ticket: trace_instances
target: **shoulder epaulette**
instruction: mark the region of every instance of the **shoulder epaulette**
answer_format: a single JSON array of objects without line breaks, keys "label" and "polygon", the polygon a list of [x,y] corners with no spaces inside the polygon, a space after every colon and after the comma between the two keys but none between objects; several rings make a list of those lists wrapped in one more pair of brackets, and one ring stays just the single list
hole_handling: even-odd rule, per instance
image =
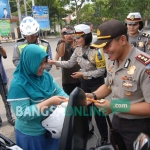
[{"label": "shoulder epaulette", "polygon": [[47,40],[43,39],[41,39],[41,43],[42,42],[49,44],[49,42]]},{"label": "shoulder epaulette", "polygon": [[149,57],[142,54],[139,54],[139,55],[135,57],[135,58],[143,64],[146,65],[150,64],[150,58]]},{"label": "shoulder epaulette", "polygon": [[17,42],[24,42],[25,40],[25,38],[21,38],[16,41]]}]

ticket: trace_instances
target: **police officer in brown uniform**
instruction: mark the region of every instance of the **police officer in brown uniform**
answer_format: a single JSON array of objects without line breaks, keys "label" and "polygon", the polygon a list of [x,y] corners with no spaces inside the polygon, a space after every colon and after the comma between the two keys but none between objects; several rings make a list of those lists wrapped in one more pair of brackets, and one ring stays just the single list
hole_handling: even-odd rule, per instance
[{"label": "police officer in brown uniform", "polygon": [[150,39],[149,34],[143,33],[142,31],[143,27],[143,23],[141,15],[139,12],[132,12],[134,13],[129,13],[126,19],[126,22],[128,30],[129,42],[142,51],[148,53],[146,54],[150,54]]},{"label": "police officer in brown uniform", "polygon": [[[105,59],[103,51],[99,49],[99,51],[96,51],[96,49],[92,49],[90,46],[90,45],[92,41],[92,34],[89,26],[84,24],[80,24],[76,26],[75,25],[75,30],[76,46],[77,46],[73,53],[71,57],[68,61],[55,61],[49,60],[48,63],[50,64],[54,64],[61,67],[66,68],[70,68],[72,67],[78,62],[81,68],[79,71],[75,72],[72,73],[71,77],[74,78],[79,78],[81,82],[81,87],[84,92],[92,92],[96,90],[100,85],[104,84],[104,79],[105,67],[106,67],[105,63]],[[102,138],[102,144],[105,144],[107,141],[108,132],[107,129],[107,125],[106,120],[104,115],[95,113],[94,115],[97,125],[98,128]],[[93,105],[89,106],[89,118],[91,122],[91,115],[92,117],[91,109],[92,111],[92,106]]]},{"label": "police officer in brown uniform", "polygon": [[[107,114],[114,113],[112,122],[114,130],[116,133],[116,139],[118,143],[119,150],[133,150],[133,142],[141,132],[143,132],[150,136],[150,90],[149,92],[150,86],[150,56],[131,45],[128,41],[127,30],[126,26],[117,20],[110,20],[101,24],[98,28],[97,32],[98,40],[91,46],[99,47],[103,47],[104,53],[106,53],[109,58],[108,63],[106,83],[100,87],[94,92],[98,99],[105,97],[112,93],[112,97],[111,100],[106,100],[95,103],[95,105],[101,109]],[[93,98],[93,94],[87,92],[87,97]],[[123,105],[123,103],[127,105],[124,109]],[[122,107],[116,107],[121,105]]]}]

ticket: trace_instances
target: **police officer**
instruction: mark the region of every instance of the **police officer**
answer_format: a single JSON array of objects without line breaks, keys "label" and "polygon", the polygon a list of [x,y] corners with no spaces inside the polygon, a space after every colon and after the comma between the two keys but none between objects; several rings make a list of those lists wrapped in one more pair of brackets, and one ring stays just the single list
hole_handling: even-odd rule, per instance
[{"label": "police officer", "polygon": [[[15,66],[17,66],[20,60],[20,54],[21,54],[23,49],[29,44],[36,44],[40,46],[45,52],[47,52],[49,60],[50,59],[52,59],[52,53],[51,48],[49,42],[43,39],[40,39],[39,36],[39,32],[40,28],[38,23],[34,18],[30,17],[25,17],[20,24],[20,30],[21,34],[25,37],[18,40],[17,39],[17,43],[14,48],[13,56],[12,60]],[[49,71],[50,71],[51,67],[51,65],[47,65],[46,70]]]},{"label": "police officer", "polygon": [[[97,89],[94,93],[98,99],[102,99],[102,98],[107,96],[112,92],[112,100],[102,100],[94,104],[101,109],[101,110],[107,114],[114,113],[112,122],[116,137],[114,138],[116,139],[120,150],[133,150],[133,142],[141,132],[143,132],[150,136],[150,91],[149,93],[150,85],[150,56],[131,45],[128,41],[127,30],[126,26],[117,20],[110,20],[103,23],[98,27],[97,31],[97,35],[98,39],[92,46],[99,47],[103,47],[104,53],[106,53],[109,57],[108,61],[108,65],[106,83]],[[93,94],[87,92],[87,97],[93,98]],[[126,106],[125,108],[122,106]]]},{"label": "police officer", "polygon": [[150,43],[149,34],[144,33],[142,32],[143,26],[143,22],[141,16],[142,15],[138,12],[132,12],[134,13],[129,13],[126,19],[126,20],[128,31],[129,42],[142,51],[148,53],[146,54],[150,54]]},{"label": "police officer", "polygon": [[[92,34],[94,30],[93,23],[92,22],[85,22],[82,24],[88,25],[90,27]],[[97,36],[93,34],[92,35],[92,42],[90,43],[94,43],[97,39]]]},{"label": "police officer", "polygon": [[[73,72],[71,76],[73,78],[79,78],[81,82],[81,87],[84,91],[85,92],[92,92],[96,90],[100,85],[104,84],[104,80],[105,66],[105,60],[103,51],[99,49],[99,51],[95,51],[97,50],[90,47],[90,43],[92,42],[92,34],[89,26],[84,24],[80,24],[74,27],[75,31],[76,44],[77,48],[74,51],[69,61],[55,61],[49,60],[49,64],[54,64],[61,67],[66,68],[70,68],[72,67],[78,62],[81,68],[80,71]],[[107,125],[105,117],[103,114],[99,114],[95,113],[94,115],[97,125],[98,128],[102,138],[102,144],[105,144],[107,141],[108,132],[107,129]],[[91,112],[92,108],[92,105],[90,105],[88,110],[89,114],[89,119],[91,122],[91,116],[92,116]],[[96,108],[95,106],[94,109]]]}]

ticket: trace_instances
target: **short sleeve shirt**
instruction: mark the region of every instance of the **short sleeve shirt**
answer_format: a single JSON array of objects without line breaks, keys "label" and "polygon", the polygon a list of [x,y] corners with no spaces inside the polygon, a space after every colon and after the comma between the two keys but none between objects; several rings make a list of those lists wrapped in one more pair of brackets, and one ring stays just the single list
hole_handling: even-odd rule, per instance
[{"label": "short sleeve shirt", "polygon": [[[127,56],[119,67],[117,61],[108,61],[107,76],[105,85],[106,84],[112,91],[112,100],[117,100],[126,98],[126,99],[130,100],[131,105],[132,104],[136,103],[145,102],[150,103],[150,56],[143,52],[133,47],[129,54]],[[133,115],[117,112],[116,115],[121,118],[132,119],[148,118],[146,117],[148,116],[139,116]]]}]

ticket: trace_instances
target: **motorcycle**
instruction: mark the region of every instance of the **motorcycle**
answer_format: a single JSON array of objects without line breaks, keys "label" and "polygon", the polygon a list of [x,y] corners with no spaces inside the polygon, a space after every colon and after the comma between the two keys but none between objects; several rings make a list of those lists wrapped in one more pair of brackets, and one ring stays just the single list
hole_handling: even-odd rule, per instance
[{"label": "motorcycle", "polygon": [[18,146],[12,141],[6,137],[4,135],[0,134],[0,150],[24,150]]},{"label": "motorcycle", "polygon": [[[66,106],[66,103],[62,104],[63,105],[65,104],[65,106],[57,107],[54,111],[49,117],[42,121],[42,125],[50,132],[53,138],[60,138],[60,141],[58,150],[86,150],[86,146],[88,141],[88,135],[89,129],[87,111],[86,97],[84,93],[80,88],[76,88],[70,95],[69,100]],[[115,134],[113,130],[111,122],[108,116],[106,118],[110,128],[113,142],[116,144],[114,147],[111,143],[107,143],[106,145],[101,146],[100,143],[101,143],[99,137],[94,133],[97,139],[97,142],[95,146],[90,148],[89,150],[118,150],[117,148],[117,141],[115,141]],[[134,150],[150,150],[150,139],[146,134],[142,133],[141,133],[134,142],[133,144]],[[0,139],[3,139],[3,141],[0,140],[0,150],[23,150],[19,147],[13,142],[12,141],[1,134],[0,135]],[[65,114],[64,112],[65,109]]]}]

